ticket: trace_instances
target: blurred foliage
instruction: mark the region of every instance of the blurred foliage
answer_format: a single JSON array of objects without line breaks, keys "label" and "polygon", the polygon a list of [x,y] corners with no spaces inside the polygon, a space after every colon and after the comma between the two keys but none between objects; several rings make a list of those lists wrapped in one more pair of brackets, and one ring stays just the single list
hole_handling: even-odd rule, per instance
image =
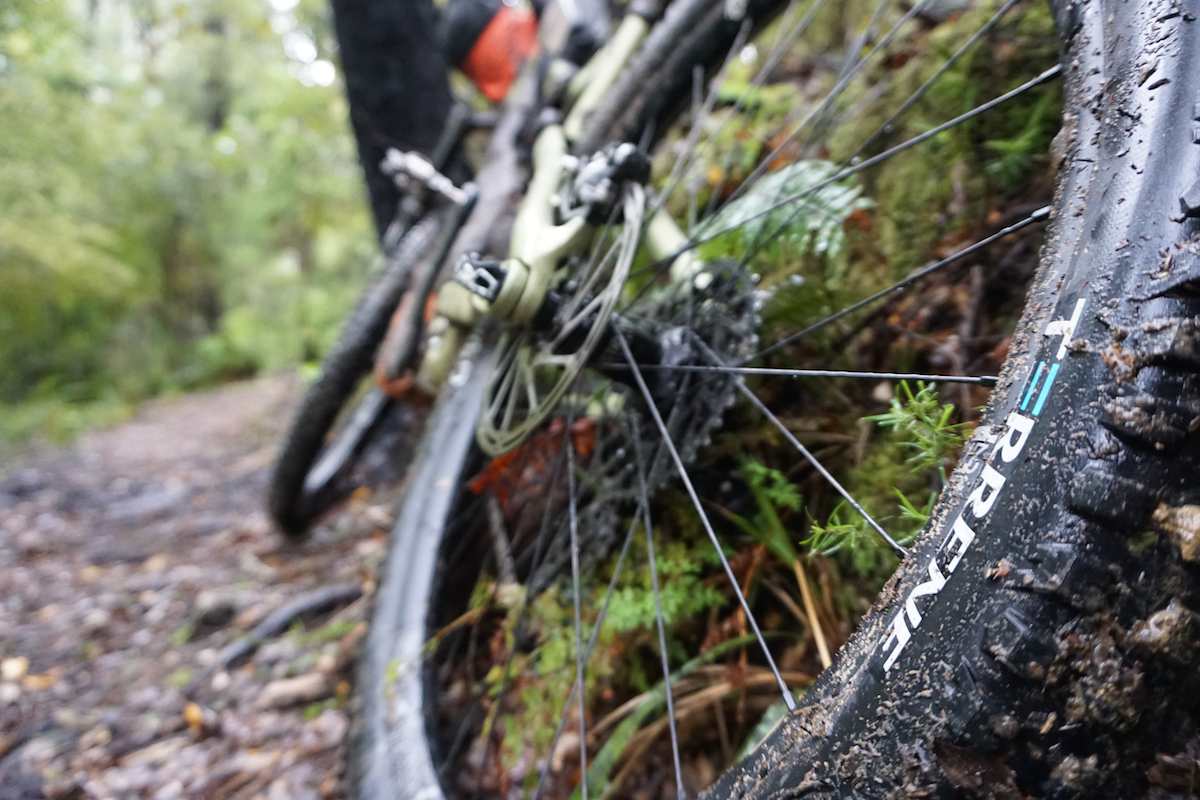
[{"label": "blurred foliage", "polygon": [[312,360],[328,343],[371,262],[372,239],[361,199],[361,180],[346,122],[347,112],[333,64],[333,43],[324,0],[241,3],[230,0],[144,0],[136,3],[9,0],[0,11],[0,205],[0,408],[0,436],[67,435],[144,397]]},{"label": "blurred foliage", "polygon": [[[604,622],[588,661],[586,693],[592,703],[616,685],[632,686],[638,693],[659,691],[656,685],[660,671],[656,621],[659,608],[666,628],[668,652],[675,661],[685,661],[691,653],[681,640],[702,623],[708,611],[723,606],[729,598],[706,578],[720,560],[707,540],[695,535],[666,540],[656,534],[655,555],[659,594],[656,600],[645,542],[645,530],[639,526],[633,532],[632,552],[624,562],[611,595],[606,591],[621,558],[615,553],[604,567],[587,578],[581,600],[584,643],[589,642],[595,622],[604,614]],[[512,769],[530,751],[545,752],[552,742],[566,697],[575,681],[575,641],[573,597],[570,586],[558,585],[531,598],[526,631],[537,644],[529,653],[516,652],[512,666],[494,666],[486,678],[491,691],[516,683],[515,721],[504,728],[503,762]]]}]

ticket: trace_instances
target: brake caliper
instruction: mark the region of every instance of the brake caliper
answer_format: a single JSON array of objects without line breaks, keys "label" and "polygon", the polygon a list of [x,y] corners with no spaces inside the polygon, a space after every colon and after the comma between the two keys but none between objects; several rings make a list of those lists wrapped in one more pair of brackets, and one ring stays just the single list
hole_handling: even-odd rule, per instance
[{"label": "brake caliper", "polygon": [[559,209],[564,219],[583,216],[590,225],[601,225],[620,222],[621,188],[627,181],[645,185],[650,178],[651,168],[650,158],[633,144],[622,143],[609,146],[587,158],[575,161],[572,178],[564,183],[560,196]]}]

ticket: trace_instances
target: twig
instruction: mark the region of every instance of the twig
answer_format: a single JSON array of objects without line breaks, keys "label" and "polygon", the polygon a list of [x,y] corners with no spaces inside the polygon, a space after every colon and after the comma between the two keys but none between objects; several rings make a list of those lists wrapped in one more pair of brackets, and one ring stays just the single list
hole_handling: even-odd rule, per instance
[{"label": "twig", "polygon": [[356,600],[362,595],[362,587],[357,584],[343,584],[322,588],[303,594],[270,614],[241,638],[228,645],[219,652],[217,664],[224,670],[244,662],[267,640],[285,631],[295,619],[306,615],[323,613]]},{"label": "twig", "polygon": [[503,516],[500,506],[494,495],[489,495],[486,504],[487,515],[501,584],[515,585],[517,581],[514,562],[508,537],[506,534]]},{"label": "twig", "polygon": [[794,570],[800,589],[804,608],[817,648],[822,667],[827,668],[831,665],[831,655],[819,620],[806,573],[800,559],[796,559],[793,563]]},{"label": "twig", "polygon": [[482,618],[488,609],[485,604],[469,609],[441,628],[427,639],[424,646],[429,649],[437,646],[445,636],[463,627],[476,624]]}]

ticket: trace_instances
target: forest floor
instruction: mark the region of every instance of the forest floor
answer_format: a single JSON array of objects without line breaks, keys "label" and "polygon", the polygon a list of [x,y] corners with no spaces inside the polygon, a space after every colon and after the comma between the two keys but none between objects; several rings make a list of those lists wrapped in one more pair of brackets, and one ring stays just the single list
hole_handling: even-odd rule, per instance
[{"label": "forest floor", "polygon": [[[376,566],[383,556],[396,489],[357,498],[301,546],[280,541],[262,508],[265,485],[283,426],[300,387],[296,378],[275,376],[150,404],[124,425],[86,435],[71,446],[41,450],[0,467],[0,800],[48,797],[113,798],[341,798],[343,750],[350,725],[348,696]],[[251,631],[278,628],[255,648]]]}]

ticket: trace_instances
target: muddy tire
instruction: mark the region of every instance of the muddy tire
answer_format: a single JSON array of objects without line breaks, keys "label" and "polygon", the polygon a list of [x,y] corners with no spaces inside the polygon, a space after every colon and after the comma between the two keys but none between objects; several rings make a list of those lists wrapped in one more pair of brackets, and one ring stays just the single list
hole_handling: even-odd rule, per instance
[{"label": "muddy tire", "polygon": [[1195,797],[1200,703],[1196,562],[1200,555],[1200,310],[1200,234],[1184,198],[1200,190],[1200,104],[1200,20],[1170,2],[1117,3],[1079,2],[1057,10],[1066,38],[1067,139],[1050,237],[1000,384],[924,536],[883,592],[881,600],[793,716],[785,720],[749,759],[710,790],[709,797],[924,797]]},{"label": "muddy tire", "polygon": [[[368,444],[372,434],[395,409],[395,404],[378,390],[367,391],[353,411],[347,409],[371,374],[375,355],[420,257],[432,248],[443,222],[440,215],[426,216],[409,231],[388,258],[381,272],[364,292],[336,342],[322,363],[320,374],[301,400],[283,443],[273,471],[268,492],[268,511],[279,529],[290,537],[301,537],[319,516],[350,494],[356,486],[346,478]],[[422,310],[414,304],[413,313]]]}]

